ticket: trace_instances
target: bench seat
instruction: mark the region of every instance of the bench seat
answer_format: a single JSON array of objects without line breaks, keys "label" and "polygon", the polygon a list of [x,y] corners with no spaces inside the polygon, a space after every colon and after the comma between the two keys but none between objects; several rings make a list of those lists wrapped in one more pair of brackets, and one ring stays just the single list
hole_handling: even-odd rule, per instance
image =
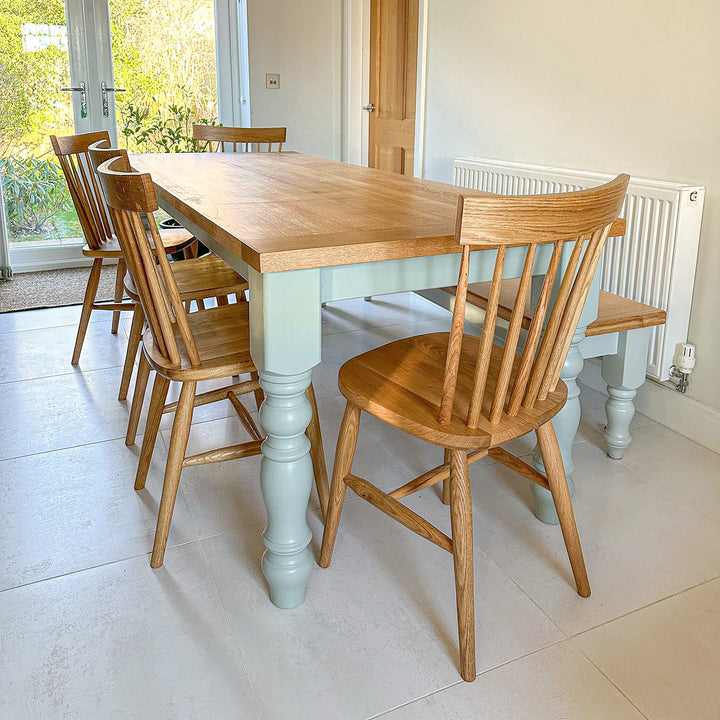
[{"label": "bench seat", "polygon": [[[666,314],[664,310],[605,291],[600,289],[598,305],[598,318],[587,326],[586,333],[587,337],[665,324]],[[520,279],[508,279],[503,282],[498,314],[503,319],[509,322]],[[490,283],[475,283],[468,286],[467,303],[486,309]],[[523,327],[527,329],[532,318],[527,311],[523,319]],[[455,295],[455,287],[442,288],[451,295]]]}]

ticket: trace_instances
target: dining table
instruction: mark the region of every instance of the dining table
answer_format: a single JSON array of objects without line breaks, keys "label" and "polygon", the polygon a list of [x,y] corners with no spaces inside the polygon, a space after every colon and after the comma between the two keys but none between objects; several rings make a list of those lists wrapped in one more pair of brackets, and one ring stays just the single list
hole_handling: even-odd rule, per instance
[{"label": "dining table", "polygon": [[[151,173],[160,206],[249,281],[250,349],[265,395],[259,416],[267,437],[262,446],[260,482],[268,520],[263,533],[264,551],[261,563],[272,603],[281,608],[295,608],[304,601],[308,579],[315,562],[309,547],[312,538],[306,515],[313,477],[306,429],[312,414],[306,394],[313,368],[322,361],[321,313],[323,304],[346,299],[456,285],[461,251],[455,239],[459,195],[485,195],[479,191],[293,152],[259,153],[225,153],[138,154],[130,157],[137,171]],[[579,421],[579,401],[575,395],[553,422],[566,466],[572,466],[572,444]],[[472,252],[469,282],[490,281],[497,254],[492,249]],[[583,339],[583,328],[596,318],[600,282],[595,278],[569,356]],[[538,517],[547,521],[555,515],[550,493],[532,483]],[[524,255],[507,252],[505,276],[520,276]],[[566,383],[574,383],[579,367],[567,361],[562,376]],[[541,279],[550,254],[539,252],[533,270]],[[535,466],[542,472],[539,455]]]}]

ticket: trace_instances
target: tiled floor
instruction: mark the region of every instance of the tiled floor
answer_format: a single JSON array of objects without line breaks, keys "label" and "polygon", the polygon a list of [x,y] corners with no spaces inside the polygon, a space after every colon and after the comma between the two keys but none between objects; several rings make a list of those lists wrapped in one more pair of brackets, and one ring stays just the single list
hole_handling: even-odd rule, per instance
[{"label": "tiled floor", "polygon": [[[718,720],[720,706],[720,456],[639,415],[633,423],[633,444],[622,461],[609,460],[602,450],[603,396],[583,390],[583,420],[575,447],[576,513],[594,592],[588,600],[575,594],[560,531],[533,518],[528,484],[489,460],[473,467],[478,679],[470,685],[459,678],[452,559],[354,497],[346,506],[332,567],[312,572],[305,605],[285,612],[271,606],[259,565],[264,509],[258,485],[258,458],[185,470],[163,569],[152,571],[149,562],[169,428],[167,418],[145,491],[132,490],[137,448],[123,445],[128,406],[115,400],[126,337],[111,337],[105,313],[92,322],[79,368],[69,366],[78,308],[0,315],[0,713],[1,720],[146,718],[179,719],[349,720],[382,717],[388,720],[427,719]],[[344,405],[336,389],[336,369],[348,357],[387,340],[447,326],[447,314],[414,295],[401,295],[331,304],[324,311],[324,361],[314,375],[329,463]],[[437,462],[437,452],[367,418],[363,422],[355,472],[398,485]],[[199,410],[191,442],[198,447],[242,435],[229,403]],[[412,498],[409,504],[447,528],[447,512],[433,488]],[[322,528],[313,494],[309,515],[316,554]],[[533,444],[520,440],[515,447],[527,454]]]}]

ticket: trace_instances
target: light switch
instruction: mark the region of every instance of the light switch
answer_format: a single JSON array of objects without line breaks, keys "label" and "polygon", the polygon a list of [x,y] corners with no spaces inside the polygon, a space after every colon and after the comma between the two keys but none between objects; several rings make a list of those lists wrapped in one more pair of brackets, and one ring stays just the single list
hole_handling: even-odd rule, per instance
[{"label": "light switch", "polygon": [[272,74],[268,73],[266,76],[266,89],[279,89],[280,85],[280,74]]}]

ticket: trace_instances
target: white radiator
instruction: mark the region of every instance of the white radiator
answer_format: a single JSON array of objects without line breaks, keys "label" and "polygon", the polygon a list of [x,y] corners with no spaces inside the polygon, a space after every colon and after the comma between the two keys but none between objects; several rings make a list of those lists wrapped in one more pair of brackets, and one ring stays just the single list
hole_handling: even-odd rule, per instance
[{"label": "white radiator", "polygon": [[[667,324],[653,328],[649,352],[647,374],[658,380],[668,380],[677,344],[686,342],[692,298],[705,188],[661,181],[631,178],[621,216],[627,220],[627,234],[623,237],[608,239],[604,255],[601,287],[610,292],[663,309],[667,312]],[[504,194],[530,194],[572,191],[600,185],[614,176],[597,173],[491,160],[468,158],[454,158],[454,185]]]}]

